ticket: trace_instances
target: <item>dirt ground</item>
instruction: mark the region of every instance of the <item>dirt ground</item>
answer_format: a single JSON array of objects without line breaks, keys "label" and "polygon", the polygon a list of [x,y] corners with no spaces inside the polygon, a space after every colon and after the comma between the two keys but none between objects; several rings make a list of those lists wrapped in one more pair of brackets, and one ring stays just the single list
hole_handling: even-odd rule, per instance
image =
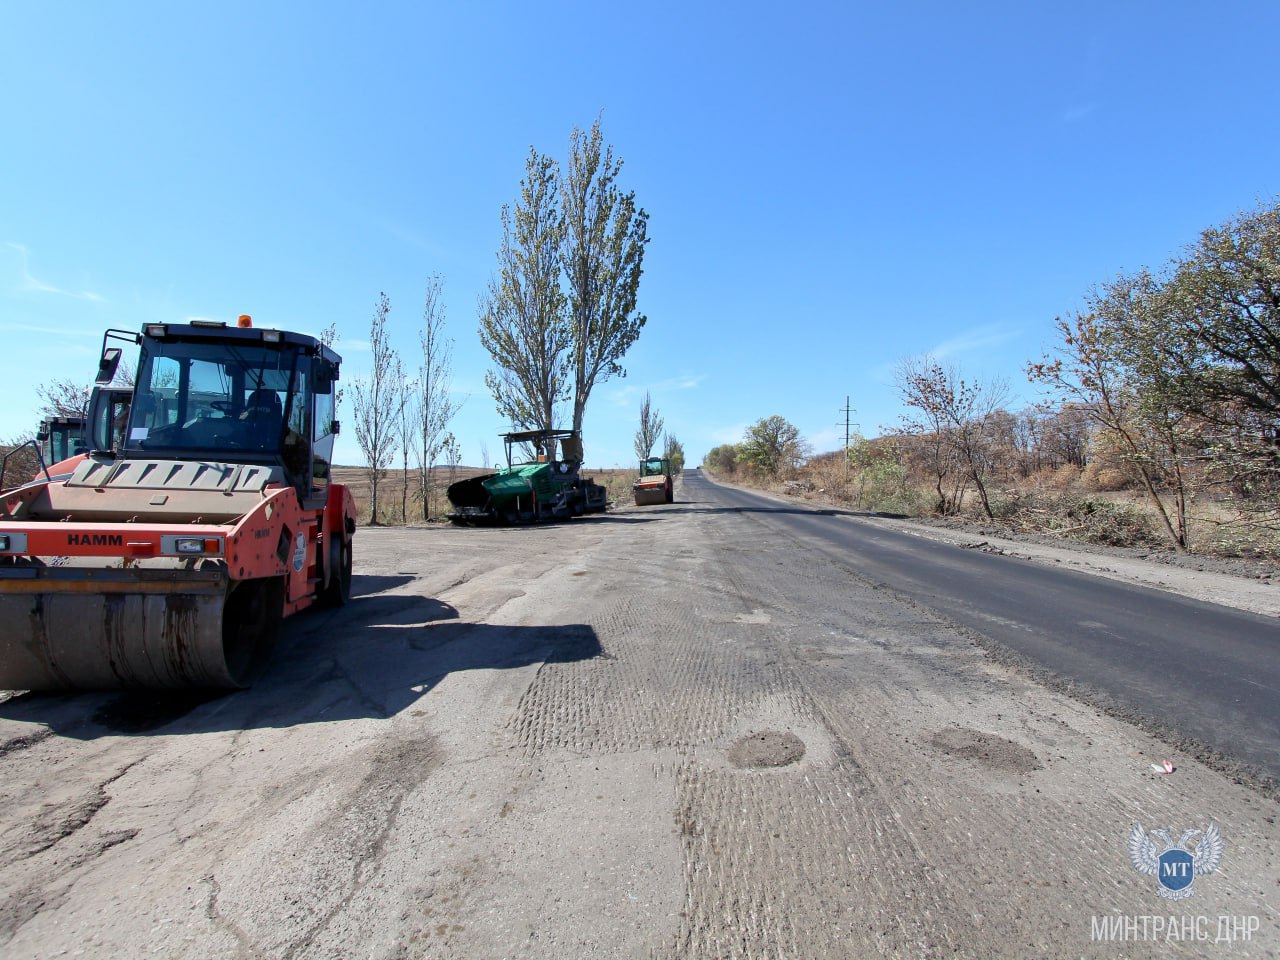
[{"label": "dirt ground", "polygon": [[[834,564],[811,562],[749,516],[681,495],[675,505],[619,509],[565,524],[502,530],[438,526],[359,530],[354,601],[343,610],[294,617],[268,671],[251,690],[212,699],[141,695],[11,696],[0,702],[0,953],[8,959],[60,956],[210,958],[449,958],[1280,957],[1278,803],[1174,751],[1171,745],[1002,665],[949,623]],[[1204,829],[1213,821],[1224,836],[1223,862],[1183,901],[1166,901],[1128,859],[1131,828]],[[1168,916],[1205,918],[1212,938],[1221,918],[1239,918],[1241,935],[1221,942],[1099,938],[1096,930]],[[1152,771],[1161,759],[1176,761],[1173,775]],[[922,527],[919,535],[972,536]]]}]

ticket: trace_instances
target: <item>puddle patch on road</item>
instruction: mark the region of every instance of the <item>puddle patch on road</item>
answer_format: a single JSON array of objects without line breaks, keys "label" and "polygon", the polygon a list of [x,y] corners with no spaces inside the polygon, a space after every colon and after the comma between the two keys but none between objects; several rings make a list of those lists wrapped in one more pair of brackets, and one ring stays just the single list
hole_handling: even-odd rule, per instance
[{"label": "puddle patch on road", "polygon": [[948,754],[964,759],[975,760],[991,768],[1018,774],[1024,774],[1043,769],[1041,764],[1034,753],[1027,747],[1005,738],[964,727],[953,727],[937,731],[928,741],[930,745]]},{"label": "puddle patch on road", "polygon": [[780,767],[797,762],[805,755],[805,744],[795,733],[772,730],[749,733],[735,741],[728,753],[729,760],[736,768]]}]

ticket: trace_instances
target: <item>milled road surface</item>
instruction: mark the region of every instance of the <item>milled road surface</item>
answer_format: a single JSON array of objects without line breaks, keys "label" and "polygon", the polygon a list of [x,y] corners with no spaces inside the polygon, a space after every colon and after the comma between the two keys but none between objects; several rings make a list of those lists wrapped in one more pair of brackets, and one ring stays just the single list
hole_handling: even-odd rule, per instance
[{"label": "milled road surface", "polygon": [[[296,617],[266,676],[250,691],[204,701],[120,695],[17,696],[0,703],[0,955],[205,958],[948,957],[1279,956],[1276,803],[1181,757],[1171,776],[1151,772],[1170,746],[998,664],[949,620],[823,551],[802,549],[795,535],[758,514],[727,509],[691,477],[670,507],[631,508],[555,526],[505,530],[368,528],[357,533],[356,599],[341,611]],[[1220,869],[1196,880],[1189,900],[1169,901],[1129,863],[1126,841],[1133,822],[1179,833],[1217,822],[1226,844]],[[1240,919],[1234,942],[1097,941],[1098,919],[1173,917],[1207,920],[1210,939],[1222,917]]]},{"label": "milled road surface", "polygon": [[829,511],[789,507],[747,491],[716,485],[694,472],[685,480],[688,496],[714,505],[704,509],[748,512],[774,535],[793,538],[796,551],[848,566],[857,575],[888,586],[1009,648],[1063,679],[1104,695],[1109,703],[1280,780],[1280,621],[1147,588],[914,537]]}]

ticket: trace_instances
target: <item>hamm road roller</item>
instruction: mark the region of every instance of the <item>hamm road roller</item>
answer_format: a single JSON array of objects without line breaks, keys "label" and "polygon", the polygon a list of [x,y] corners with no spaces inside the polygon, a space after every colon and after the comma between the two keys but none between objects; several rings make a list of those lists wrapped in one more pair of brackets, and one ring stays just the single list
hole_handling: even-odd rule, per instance
[{"label": "hamm road roller", "polygon": [[[283,618],[320,602],[339,606],[349,598],[355,509],[350,492],[330,479],[340,356],[311,336],[257,327],[244,315],[235,326],[213,321],[145,325],[141,333],[107,330],[86,429],[88,452],[57,473],[0,493],[0,690],[246,687],[271,652]],[[129,403],[109,387],[123,352],[118,343],[139,347],[135,388]]]},{"label": "hamm road roller", "polygon": [[669,458],[649,458],[640,462],[639,477],[633,484],[634,501],[637,506],[673,502],[673,483]]}]

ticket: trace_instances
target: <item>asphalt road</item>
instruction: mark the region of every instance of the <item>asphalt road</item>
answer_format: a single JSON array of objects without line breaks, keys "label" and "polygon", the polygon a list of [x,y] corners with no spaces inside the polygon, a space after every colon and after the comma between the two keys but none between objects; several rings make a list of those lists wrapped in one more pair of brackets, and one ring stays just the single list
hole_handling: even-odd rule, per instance
[{"label": "asphalt road", "polygon": [[1280,626],[1272,619],[1171,594],[888,530],[849,513],[794,507],[736,488],[718,485],[695,471],[685,476],[684,494],[694,508],[740,513],[757,521],[763,538],[791,537],[799,551],[845,564],[853,575],[882,584],[1007,647],[1035,665],[1088,691],[1102,693],[1107,703],[1179,737],[1187,737],[1280,780]]},{"label": "asphalt road", "polygon": [[[1151,761],[1171,755],[1171,742],[1011,668],[958,627],[940,585],[969,601],[1007,591],[1019,562],[913,542],[902,572],[873,556],[908,550],[871,524],[806,513],[711,487],[691,471],[669,505],[631,506],[558,524],[510,528],[374,528],[357,531],[352,602],[288,618],[280,647],[252,688],[220,696],[0,693],[0,955],[6,960],[161,958],[165,960],[613,960],[953,958],[957,960],[1280,956],[1276,901],[1280,803],[1183,753],[1173,776],[1153,773]],[[1224,845],[1219,869],[1196,876],[1192,900],[1162,900],[1157,878],[1134,867],[1127,842],[1135,824],[1194,839],[1216,823]],[[1141,925],[1154,918],[1223,942],[1172,943]],[[987,572],[976,588],[959,579],[969,568]]]}]

